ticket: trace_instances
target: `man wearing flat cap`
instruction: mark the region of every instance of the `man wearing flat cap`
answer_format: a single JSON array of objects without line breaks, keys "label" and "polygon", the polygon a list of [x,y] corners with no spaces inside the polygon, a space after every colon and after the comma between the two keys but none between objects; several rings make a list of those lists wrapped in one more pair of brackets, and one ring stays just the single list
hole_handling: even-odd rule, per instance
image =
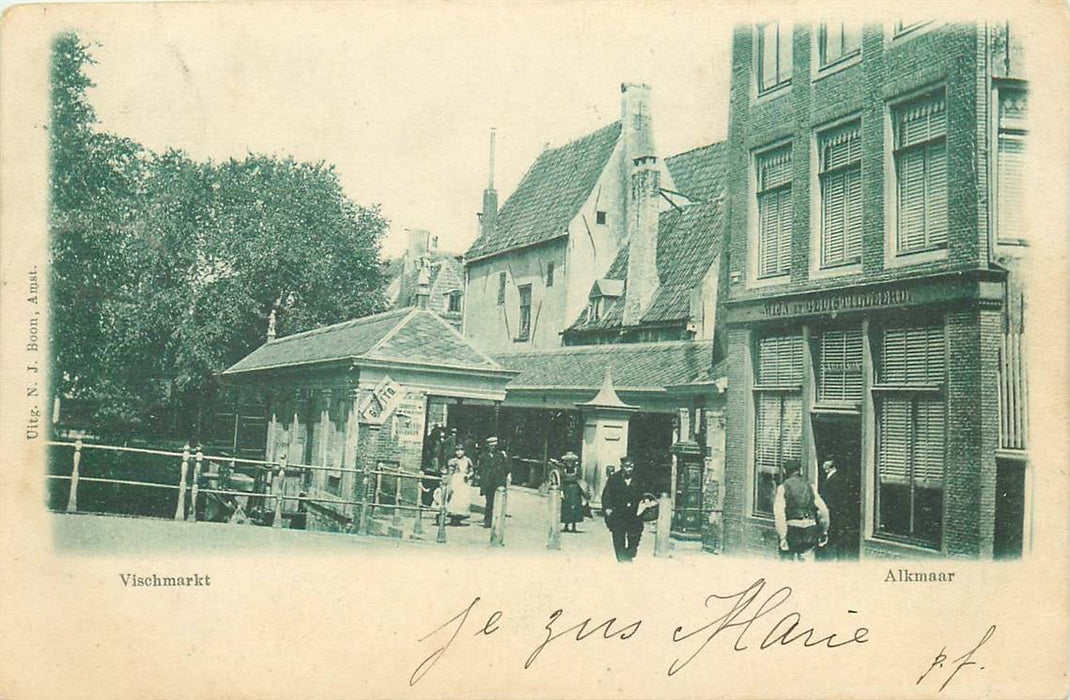
[{"label": "man wearing flat cap", "polygon": [[480,484],[481,494],[485,497],[484,528],[491,528],[496,490],[499,486],[506,487],[509,471],[509,465],[508,456],[499,446],[497,437],[491,436],[486,439],[486,451],[480,462],[481,477]]},{"label": "man wearing flat cap", "polygon": [[615,552],[618,562],[630,562],[635,558],[643,529],[643,521],[640,515],[647,505],[643,500],[643,493],[635,476],[634,463],[630,457],[626,456],[621,459],[620,470],[615,472],[608,478],[602,494],[602,508],[606,524],[611,533]]}]

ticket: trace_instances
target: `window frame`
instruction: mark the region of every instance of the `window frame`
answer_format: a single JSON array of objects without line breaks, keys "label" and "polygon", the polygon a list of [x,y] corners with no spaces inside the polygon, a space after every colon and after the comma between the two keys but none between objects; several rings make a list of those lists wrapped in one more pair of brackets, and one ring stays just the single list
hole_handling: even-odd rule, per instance
[{"label": "window frame", "polygon": [[[875,363],[875,382],[871,388],[874,411],[873,514],[872,536],[879,540],[916,546],[931,551],[942,551],[945,544],[947,512],[947,465],[949,422],[946,388],[949,365],[948,331],[946,323],[927,325],[905,322],[881,327],[876,334]],[[906,486],[908,490],[908,521],[906,534],[887,530],[881,516],[882,490],[881,471],[884,452],[885,416],[891,401],[908,401],[908,435],[903,449]],[[939,487],[940,514],[936,542],[916,535],[915,521],[917,517],[917,491],[925,486],[918,486],[918,443],[920,406],[924,403],[931,405],[938,402],[940,414],[942,443],[937,450],[936,460],[942,465]],[[902,381],[888,381],[885,376],[886,350],[885,344],[889,331],[908,333],[922,331],[933,335],[925,339],[926,365],[923,378],[911,380],[908,376]],[[941,349],[939,377],[929,376],[928,355],[934,337]],[[905,348],[902,360],[903,372],[909,375],[907,354],[910,348]]]},{"label": "window frame", "polygon": [[[754,74],[755,78],[756,95],[760,97],[788,89],[792,83],[794,68],[794,24],[777,21],[756,23],[755,28]],[[765,82],[765,41],[763,29],[771,25],[776,26],[775,71],[774,83],[766,87]],[[784,58],[788,59],[786,78],[781,63]],[[786,45],[782,33],[782,29],[785,25],[787,29]],[[783,46],[789,47],[788,56],[784,56]]]},{"label": "window frame", "polygon": [[858,43],[854,49],[848,50],[844,48],[844,52],[834,59],[828,59],[828,28],[830,24],[838,24],[840,28],[841,45],[845,45],[845,28],[853,23],[840,21],[835,23],[823,22],[819,24],[816,32],[817,44],[816,54],[818,58],[817,63],[818,72],[829,71],[860,57],[862,50],[862,38],[864,25],[857,23]]},{"label": "window frame", "polygon": [[502,306],[505,304],[505,300],[507,284],[507,272],[503,270],[498,272],[498,289],[496,306]]},{"label": "window frame", "polygon": [[[811,276],[818,277],[861,272],[862,258],[864,245],[865,185],[862,166],[864,143],[861,117],[856,114],[845,117],[814,132],[813,147],[815,204],[812,208],[811,225]],[[847,175],[850,171],[857,172],[858,217],[857,254],[854,258],[833,264],[826,263],[826,181],[844,172],[844,212],[843,249],[847,251],[849,238],[848,217],[850,200],[847,191]],[[825,164],[824,144],[829,137],[853,127],[857,130],[858,150],[857,158],[828,169]]]},{"label": "window frame", "polygon": [[518,322],[516,342],[525,342],[530,340],[531,332],[532,284],[518,285]]},{"label": "window frame", "polygon": [[446,313],[461,313],[463,310],[462,301],[463,293],[459,290],[454,290],[446,295]]},{"label": "window frame", "polygon": [[[783,480],[783,464],[785,460],[785,425],[789,398],[796,404],[798,416],[798,443],[796,451],[802,460],[804,424],[806,419],[803,392],[805,352],[803,347],[804,339],[801,333],[774,332],[755,336],[750,349],[754,371],[751,392],[754,409],[750,424],[753,433],[749,444],[753,455],[749,476],[750,481],[748,514],[751,518],[772,519],[772,495],[769,499],[770,511],[759,510],[760,505],[759,490],[763,484],[759,443],[763,434],[760,428],[763,399],[774,396],[778,403],[776,472],[773,476],[773,491]],[[773,339],[791,342],[790,354],[795,356],[788,358],[788,377],[778,377],[773,381],[767,381],[762,370],[762,343]],[[777,363],[779,367],[785,360],[779,359]]]},{"label": "window frame", "polygon": [[547,264],[545,279],[545,286],[548,288],[553,287],[555,282],[555,261],[548,261]]},{"label": "window frame", "polygon": [[[994,81],[992,110],[995,117],[992,121],[992,161],[991,165],[993,194],[992,201],[994,227],[996,244],[1002,246],[1029,246],[1029,241],[1026,235],[1012,236],[1004,235],[1004,226],[1001,197],[1003,172],[1001,157],[1003,153],[1002,145],[1004,140],[1021,144],[1023,151],[1023,163],[1027,161],[1028,135],[1028,89],[1025,82],[1014,79],[997,79]],[[1008,93],[1016,93],[1027,101],[1022,116],[1014,118],[1005,124],[1002,111],[1003,96]],[[1026,177],[1023,171],[1021,185],[1021,201],[1018,203],[1022,210],[1022,219],[1019,223],[1019,230],[1028,234],[1027,208],[1024,202],[1028,199],[1025,185]]]},{"label": "window frame", "polygon": [[[950,163],[948,142],[946,89],[943,84],[929,86],[899,97],[887,104],[885,122],[885,211],[886,241],[884,263],[886,268],[921,264],[946,259],[950,244],[951,216],[950,197]],[[924,247],[902,250],[899,242],[904,219],[901,198],[900,164],[904,155],[926,152],[937,145],[943,146],[944,188],[944,221],[943,240],[936,244],[928,244]],[[941,135],[900,147],[900,115],[916,105],[935,100],[942,101],[943,131]],[[929,215],[928,207],[929,197],[927,179],[922,184],[926,188],[925,203],[925,217]],[[931,171],[929,158],[925,157],[923,163],[926,176]],[[927,229],[924,235],[927,239],[931,235]]]},{"label": "window frame", "polygon": [[[749,249],[750,253],[752,286],[760,286],[784,283],[790,281],[792,269],[792,249],[794,245],[795,215],[794,208],[794,159],[795,151],[793,142],[789,140],[773,144],[754,153],[752,157],[751,184],[753,215]],[[763,273],[762,266],[764,249],[763,245],[762,228],[763,201],[774,196],[777,198],[777,253],[776,270],[772,273]],[[769,187],[763,187],[762,165],[766,159],[771,159],[784,150],[788,155],[788,177],[785,181]],[[782,270],[780,257],[781,229],[782,217],[780,211],[781,195],[786,195],[792,223],[788,226],[786,254]]]}]

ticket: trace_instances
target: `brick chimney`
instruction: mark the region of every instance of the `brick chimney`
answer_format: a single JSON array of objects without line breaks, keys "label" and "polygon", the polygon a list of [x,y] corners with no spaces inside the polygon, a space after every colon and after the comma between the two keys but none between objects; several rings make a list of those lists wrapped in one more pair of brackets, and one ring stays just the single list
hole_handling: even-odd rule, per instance
[{"label": "brick chimney", "polygon": [[398,300],[399,305],[405,306],[411,303],[416,291],[416,277],[422,260],[428,256],[429,250],[430,233],[422,229],[406,229],[408,236],[408,245],[402,259],[402,267]]},{"label": "brick chimney", "polygon": [[489,167],[488,187],[484,190],[482,211],[480,217],[480,234],[482,238],[492,235],[495,228],[498,208],[498,196],[494,184],[495,163],[496,129],[491,127],[490,136]]},{"label": "brick chimney", "polygon": [[624,142],[624,167],[629,174],[636,159],[656,155],[651,118],[651,87],[645,84],[623,83],[621,87],[621,113],[622,135]]},{"label": "brick chimney", "polygon": [[623,325],[634,325],[638,323],[659,286],[657,267],[657,245],[659,218],[660,176],[657,159],[653,154],[634,159],[628,198],[628,215],[626,225],[629,248]]}]

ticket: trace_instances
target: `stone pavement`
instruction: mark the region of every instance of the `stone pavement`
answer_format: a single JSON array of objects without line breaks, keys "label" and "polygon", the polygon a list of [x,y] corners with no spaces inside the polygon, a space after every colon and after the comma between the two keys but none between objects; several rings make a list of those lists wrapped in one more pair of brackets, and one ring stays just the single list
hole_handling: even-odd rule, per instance
[{"label": "stone pavement", "polygon": [[[482,497],[473,489],[474,510],[467,526],[447,527],[447,544],[436,544],[437,527],[432,514],[425,515],[423,536],[419,540],[410,537],[414,520],[406,518],[401,527],[404,537],[372,536],[284,529],[266,527],[107,515],[57,513],[53,515],[55,544],[59,549],[116,553],[156,553],[166,551],[196,552],[217,551],[297,550],[315,552],[334,548],[412,551],[413,548],[473,552],[482,550],[566,558],[579,557],[612,560],[613,554],[610,534],[600,517],[584,520],[577,533],[561,533],[561,551],[547,551],[547,498],[533,489],[510,487],[503,547],[490,547],[490,530],[482,527]],[[641,539],[638,560],[656,561],[653,555],[655,537],[652,522]],[[705,556],[697,542],[673,542],[672,558],[691,555]],[[384,532],[389,522],[382,520]]]}]

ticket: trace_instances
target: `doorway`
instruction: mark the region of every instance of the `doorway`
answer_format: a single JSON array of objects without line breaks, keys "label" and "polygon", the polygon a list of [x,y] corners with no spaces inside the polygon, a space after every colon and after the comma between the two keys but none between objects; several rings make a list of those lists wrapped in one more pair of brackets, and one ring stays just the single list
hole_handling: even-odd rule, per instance
[{"label": "doorway", "polygon": [[997,459],[995,513],[993,551],[993,557],[997,559],[1016,559],[1022,557],[1025,507],[1025,462],[1001,459]]},{"label": "doorway", "polygon": [[[861,458],[861,425],[860,416],[853,414],[816,414],[812,415],[812,423],[818,469],[818,488],[830,511],[830,530],[829,545],[824,553],[826,558],[837,559],[857,559],[859,555],[861,506],[860,472]],[[828,459],[834,459],[836,466],[835,477],[839,484],[827,483],[827,478],[821,467]]]}]

